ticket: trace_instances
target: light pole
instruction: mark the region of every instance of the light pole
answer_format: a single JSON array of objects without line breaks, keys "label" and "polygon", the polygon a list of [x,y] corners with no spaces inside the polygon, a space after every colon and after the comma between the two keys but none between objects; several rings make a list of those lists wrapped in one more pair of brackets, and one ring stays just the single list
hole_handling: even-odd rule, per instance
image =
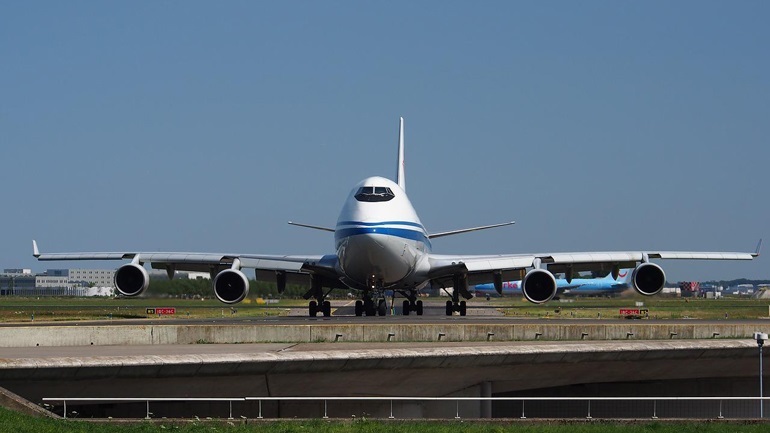
[{"label": "light pole", "polygon": [[759,350],[759,385],[760,407],[760,418],[763,418],[763,358],[763,347],[764,341],[768,339],[768,333],[754,332],[754,339],[756,340]]}]

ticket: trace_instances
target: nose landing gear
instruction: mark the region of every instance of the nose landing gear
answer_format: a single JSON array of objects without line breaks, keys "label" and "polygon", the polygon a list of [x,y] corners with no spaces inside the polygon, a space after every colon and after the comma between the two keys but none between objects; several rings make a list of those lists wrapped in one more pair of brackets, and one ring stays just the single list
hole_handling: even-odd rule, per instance
[{"label": "nose landing gear", "polygon": [[376,315],[383,316],[387,315],[387,303],[384,297],[376,300],[376,303],[369,294],[365,295],[363,300],[357,300],[355,304],[355,315],[360,317],[364,315],[369,316],[374,316]]}]

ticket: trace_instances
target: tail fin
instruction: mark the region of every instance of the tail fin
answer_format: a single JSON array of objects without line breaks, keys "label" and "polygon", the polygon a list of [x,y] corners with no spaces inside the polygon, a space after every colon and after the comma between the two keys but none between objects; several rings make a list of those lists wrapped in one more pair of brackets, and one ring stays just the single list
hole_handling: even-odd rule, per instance
[{"label": "tail fin", "polygon": [[630,281],[633,273],[633,269],[619,269],[618,278],[616,279],[613,278],[612,272],[609,273],[602,279],[607,280],[613,280],[621,283]]},{"label": "tail fin", "polygon": [[399,130],[398,155],[396,181],[400,188],[405,191],[405,186],[404,145],[404,121],[403,117],[400,117]]},{"label": "tail fin", "polygon": [[633,269],[620,269],[618,276],[617,282],[625,283],[630,281],[632,277],[633,271]]}]

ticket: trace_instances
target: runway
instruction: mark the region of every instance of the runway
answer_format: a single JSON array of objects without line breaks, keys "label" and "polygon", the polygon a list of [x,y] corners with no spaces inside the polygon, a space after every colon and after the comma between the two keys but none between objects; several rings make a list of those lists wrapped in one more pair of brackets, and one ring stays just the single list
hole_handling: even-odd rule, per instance
[{"label": "runway", "polygon": [[35,321],[0,323],[0,328],[9,327],[42,327],[102,326],[151,325],[241,325],[248,326],[271,325],[386,325],[390,324],[409,325],[504,325],[581,325],[586,326],[609,325],[698,325],[703,326],[718,325],[763,326],[770,325],[770,319],[726,319],[722,320],[698,319],[628,319],[606,318],[599,319],[543,318],[531,318],[483,315],[452,316],[434,314],[419,316],[412,315],[408,316],[399,315],[360,317],[352,315],[335,315],[330,317],[284,316],[258,317],[229,317],[205,319],[190,319],[168,316],[144,319],[118,319],[67,321]]}]

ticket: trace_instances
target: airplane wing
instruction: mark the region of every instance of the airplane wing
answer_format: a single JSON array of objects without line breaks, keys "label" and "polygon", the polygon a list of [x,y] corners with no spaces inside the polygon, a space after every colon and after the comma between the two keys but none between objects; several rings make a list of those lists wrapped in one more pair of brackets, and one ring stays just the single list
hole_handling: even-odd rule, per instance
[{"label": "airplane wing", "polygon": [[129,260],[140,264],[149,263],[153,269],[166,270],[171,275],[176,271],[208,272],[215,275],[222,270],[231,268],[237,259],[241,268],[255,269],[256,280],[276,282],[276,273],[284,273],[289,284],[308,284],[309,274],[337,275],[334,271],[336,263],[336,256],[308,255],[266,255],[192,252],[97,252],[75,253],[40,253],[37,243],[33,240],[33,256],[42,261],[120,260]]},{"label": "airplane wing", "polygon": [[754,253],[737,252],[698,252],[676,251],[634,251],[602,252],[577,252],[476,256],[431,255],[429,260],[431,265],[429,275],[431,279],[447,286],[452,286],[452,278],[460,272],[467,275],[469,285],[493,283],[497,274],[505,281],[521,279],[528,268],[542,268],[554,273],[593,271],[607,274],[614,269],[632,268],[651,259],[725,260],[751,260],[760,255],[761,239]]}]

